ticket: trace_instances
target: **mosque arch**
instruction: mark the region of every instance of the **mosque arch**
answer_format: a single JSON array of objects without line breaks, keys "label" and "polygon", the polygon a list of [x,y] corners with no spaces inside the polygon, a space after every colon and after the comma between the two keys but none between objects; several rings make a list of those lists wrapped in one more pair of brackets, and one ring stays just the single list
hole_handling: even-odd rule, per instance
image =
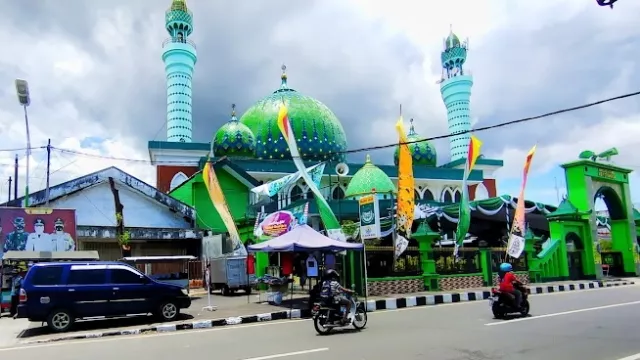
[{"label": "mosque arch", "polygon": [[474,195],[474,200],[484,200],[489,198],[489,194],[488,190],[484,184],[483,183],[479,183],[476,187]]},{"label": "mosque arch", "polygon": [[422,198],[421,194],[417,189],[415,190],[414,191],[414,196],[415,200],[421,200]]},{"label": "mosque arch", "polygon": [[177,172],[173,177],[170,183],[169,190],[170,191],[171,191],[176,188],[183,183],[188,180],[188,177],[182,172]]},{"label": "mosque arch", "polygon": [[301,186],[299,185],[295,185],[290,188],[288,196],[290,204],[303,198],[304,194],[304,192]]},{"label": "mosque arch", "polygon": [[454,199],[452,190],[449,188],[445,188],[442,193],[441,196],[441,201],[444,203],[453,203],[453,199]]},{"label": "mosque arch", "polygon": [[344,199],[345,195],[345,191],[341,185],[337,185],[333,187],[331,194],[331,199],[334,200],[340,200]]},{"label": "mosque arch", "polygon": [[454,203],[460,203],[462,199],[462,193],[460,189],[456,189],[453,194],[453,197]]},{"label": "mosque arch", "polygon": [[423,198],[424,200],[428,200],[432,201],[436,199],[435,198],[433,192],[429,189],[425,189],[423,193],[422,199]]}]

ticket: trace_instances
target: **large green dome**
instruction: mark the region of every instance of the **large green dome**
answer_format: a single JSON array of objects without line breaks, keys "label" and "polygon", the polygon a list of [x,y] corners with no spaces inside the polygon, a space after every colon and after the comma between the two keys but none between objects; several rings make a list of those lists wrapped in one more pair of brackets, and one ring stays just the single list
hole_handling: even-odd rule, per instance
[{"label": "large green dome", "polygon": [[[413,119],[410,120],[411,125],[407,137],[408,142],[419,141],[408,145],[410,151],[412,156],[413,165],[419,165],[436,167],[437,163],[437,155],[435,147],[428,141],[420,141],[424,139],[418,135],[415,131],[413,123]],[[394,155],[394,162],[397,167],[398,164],[399,152],[399,148],[397,145]]]},{"label": "large green dome", "polygon": [[235,113],[235,103],[232,107],[232,113],[231,120],[226,123],[218,129],[214,136],[213,143],[213,150],[216,157],[226,156],[237,157],[255,157],[255,138],[251,130],[245,125],[239,122]]},{"label": "large green dome", "polygon": [[297,141],[297,145],[303,160],[319,161],[330,160],[344,161],[345,157],[344,151],[347,150],[347,142],[345,132],[339,120],[329,108],[317,100],[301,94],[287,86],[287,77],[283,70],[287,68],[283,66],[282,83],[281,87],[249,108],[242,116],[239,121],[248,127],[256,137],[256,157],[260,159],[291,159],[288,147],[280,132],[277,122],[277,118],[280,106],[284,102],[288,109],[288,115]]},{"label": "large green dome", "polygon": [[396,193],[396,189],[395,186],[389,177],[379,168],[372,163],[369,155],[367,155],[365,163],[354,175],[348,185],[345,193],[345,197],[350,198],[375,193],[381,194]]}]

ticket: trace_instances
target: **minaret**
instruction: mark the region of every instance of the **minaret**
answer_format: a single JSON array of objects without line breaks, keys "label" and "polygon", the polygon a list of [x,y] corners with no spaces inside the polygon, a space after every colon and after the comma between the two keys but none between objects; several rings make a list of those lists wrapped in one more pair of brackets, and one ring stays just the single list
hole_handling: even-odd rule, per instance
[{"label": "minaret", "polygon": [[470,137],[469,133],[458,135],[459,133],[471,130],[470,107],[470,99],[473,82],[472,76],[465,73],[463,66],[466,60],[468,49],[468,40],[462,43],[451,30],[449,35],[444,41],[444,49],[441,55],[441,59],[443,70],[440,85],[440,89],[444,103],[447,109],[449,134],[453,136],[449,137],[451,161],[458,160],[467,156]]},{"label": "minaret", "polygon": [[189,38],[193,31],[193,18],[192,13],[188,8],[185,0],[173,0],[170,7],[165,14],[165,25],[170,37],[163,42],[163,53],[162,57],[165,67],[167,90],[167,142],[192,142],[192,78],[197,57],[195,45]]}]

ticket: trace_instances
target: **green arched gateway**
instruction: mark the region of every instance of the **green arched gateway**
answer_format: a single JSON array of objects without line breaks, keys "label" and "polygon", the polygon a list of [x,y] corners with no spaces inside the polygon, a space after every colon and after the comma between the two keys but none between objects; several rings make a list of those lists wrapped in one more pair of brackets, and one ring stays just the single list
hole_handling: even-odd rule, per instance
[{"label": "green arched gateway", "polygon": [[[634,221],[635,214],[630,195],[629,176],[632,170],[617,166],[609,162],[611,156],[617,155],[617,150],[612,149],[597,155],[590,151],[582,152],[579,160],[561,165],[565,170],[567,189],[567,196],[555,212],[548,215],[551,238],[558,243],[557,261],[558,277],[569,278],[571,272],[579,271],[582,278],[601,278],[603,274],[603,265],[607,265],[612,275],[633,276],[640,274],[640,265],[638,259],[636,226]],[[609,223],[611,231],[611,246],[605,250],[599,245],[595,204],[596,198],[601,198],[607,206],[609,213]]]}]

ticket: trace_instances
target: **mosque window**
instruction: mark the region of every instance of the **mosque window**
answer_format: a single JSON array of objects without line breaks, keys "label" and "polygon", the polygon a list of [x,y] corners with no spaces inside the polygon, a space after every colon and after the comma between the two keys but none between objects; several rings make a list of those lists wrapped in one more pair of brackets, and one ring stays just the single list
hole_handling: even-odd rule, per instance
[{"label": "mosque window", "polygon": [[454,202],[456,203],[460,203],[462,199],[462,195],[460,191],[461,190],[456,190],[455,193],[454,198]]},{"label": "mosque window", "polygon": [[341,186],[337,186],[333,189],[332,194],[332,199],[337,200],[339,200],[344,199],[345,195],[345,193]]},{"label": "mosque window", "polygon": [[432,192],[428,189],[426,189],[423,195],[423,199],[433,201],[435,198]]},{"label": "mosque window", "polygon": [[442,201],[445,203],[452,203],[453,201],[452,195],[449,189],[447,189],[443,191]]},{"label": "mosque window", "polygon": [[314,197],[314,193],[310,190],[312,189],[308,189],[306,193],[306,199],[313,199]]},{"label": "mosque window", "polygon": [[301,187],[297,185],[291,189],[289,199],[290,197],[290,202],[294,202],[302,199],[304,193]]},{"label": "mosque window", "polygon": [[415,200],[420,200],[422,198],[419,191],[415,190],[414,191],[414,196]]},{"label": "mosque window", "polygon": [[[170,191],[174,189],[189,179],[188,178],[183,172],[178,172],[178,173],[174,175],[170,183],[169,191],[170,189]],[[181,141],[184,142],[184,138],[181,138]]]}]

